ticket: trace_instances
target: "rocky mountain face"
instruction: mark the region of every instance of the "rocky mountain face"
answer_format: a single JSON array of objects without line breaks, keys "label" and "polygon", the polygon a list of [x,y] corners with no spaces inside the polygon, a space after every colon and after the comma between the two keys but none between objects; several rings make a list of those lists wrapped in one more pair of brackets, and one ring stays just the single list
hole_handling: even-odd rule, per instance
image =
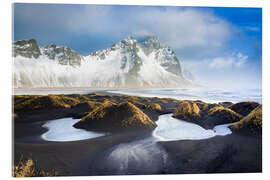
[{"label": "rocky mountain face", "polygon": [[[192,85],[183,76],[179,60],[171,48],[162,45],[157,37],[149,37],[137,40],[131,36],[117,43],[106,49],[100,50],[92,53],[86,56],[81,56],[70,48],[51,45],[39,47],[34,39],[17,41],[13,43],[13,51],[15,69],[14,76],[15,82],[15,87],[72,87],[77,86],[100,87],[184,87]],[[28,71],[21,71],[21,65]],[[33,77],[33,73],[36,73],[37,77]],[[33,71],[31,75],[26,73]],[[33,59],[37,61],[27,61]]]},{"label": "rocky mountain face", "polygon": [[157,37],[148,37],[142,40],[137,41],[134,37],[128,37],[120,42],[111,46],[111,47],[105,50],[101,50],[91,53],[90,56],[96,56],[98,60],[103,60],[110,55],[111,51],[120,51],[122,56],[121,63],[121,69],[125,69],[128,65],[131,72],[136,73],[139,69],[139,68],[143,63],[143,61],[138,52],[139,52],[140,48],[146,56],[153,59],[157,63],[161,66],[167,71],[179,76],[182,76],[182,73],[180,63],[176,55],[171,48],[161,45],[161,44]]},{"label": "rocky mountain face", "polygon": [[73,66],[80,65],[82,58],[74,51],[67,47],[62,47],[54,45],[48,45],[43,47],[39,47],[37,44],[36,40],[32,39],[28,40],[23,40],[17,41],[13,43],[13,55],[14,57],[21,56],[27,58],[36,58],[34,59],[43,58],[47,58],[51,60],[56,60],[62,65],[69,65]]},{"label": "rocky mountain face", "polygon": [[40,50],[37,44],[36,40],[32,39],[28,40],[23,40],[17,41],[13,43],[13,55],[14,57],[21,56],[28,58],[38,58],[41,54]]},{"label": "rocky mountain face", "polygon": [[145,54],[149,56],[152,52],[154,55],[154,57],[159,64],[167,71],[175,74],[179,76],[182,76],[182,73],[180,63],[176,55],[171,48],[161,45],[161,44],[157,37],[148,37],[148,38],[139,42],[140,45]]},{"label": "rocky mountain face", "polygon": [[66,65],[77,66],[81,64],[81,60],[82,60],[81,56],[80,56],[74,51],[69,48],[65,47],[60,47],[53,44],[54,45],[50,45],[43,47],[41,47],[41,51],[43,55],[47,56],[49,59],[54,60],[58,60],[60,65]]}]

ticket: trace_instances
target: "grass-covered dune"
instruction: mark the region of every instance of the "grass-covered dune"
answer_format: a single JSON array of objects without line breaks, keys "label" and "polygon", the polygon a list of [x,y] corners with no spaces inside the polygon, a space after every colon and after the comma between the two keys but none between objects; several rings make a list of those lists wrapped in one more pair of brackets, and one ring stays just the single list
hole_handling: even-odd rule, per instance
[{"label": "grass-covered dune", "polygon": [[156,126],[155,122],[160,114],[170,113],[173,112],[180,102],[176,100],[168,98],[147,98],[134,96],[110,95],[93,93],[91,94],[83,95],[79,94],[63,95],[47,95],[43,96],[39,95],[34,95],[14,96],[13,104],[14,108],[13,118],[16,123],[23,123],[49,120],[62,118],[66,117],[81,118],[81,121],[76,124],[75,127],[80,128],[104,131],[110,131],[114,132],[118,131],[135,130],[141,129],[144,130],[153,130]]},{"label": "grass-covered dune", "polygon": [[[155,122],[160,114],[173,113],[173,117],[183,120],[198,124],[206,129],[210,129],[219,124],[233,123],[240,122],[230,128],[233,130],[240,129],[250,126],[251,122],[257,127],[257,120],[261,111],[252,112],[258,107],[262,108],[258,103],[252,102],[242,102],[234,104],[230,102],[217,103],[206,103],[202,101],[177,100],[169,98],[145,97],[93,93],[84,95],[79,94],[61,95],[22,95],[14,96],[13,104],[14,108],[13,118],[16,123],[23,123],[49,120],[67,117],[79,118],[82,120],[74,126],[80,128],[105,131],[119,131],[144,129],[149,130],[153,130],[156,126]],[[260,134],[260,130],[255,130],[258,131]],[[254,117],[256,121],[253,121]]]},{"label": "grass-covered dune", "polygon": [[111,130],[117,131],[118,130],[143,129],[147,129],[151,130],[155,128],[157,126],[155,122],[154,122],[144,113],[137,107],[131,103],[129,102],[125,102],[118,104],[113,103],[109,102],[106,102],[99,107],[95,109],[85,116],[79,122],[74,125],[74,127],[87,129],[106,130],[106,131]]},{"label": "grass-covered dune", "polygon": [[[105,94],[99,93],[93,93],[84,95],[79,94],[63,95],[55,95],[39,96],[35,95],[13,96],[13,111],[12,118],[14,122],[14,161],[13,174],[15,177],[36,176],[58,176],[91,175],[101,175],[104,171],[105,164],[108,164],[107,156],[115,146],[121,143],[130,142],[136,139],[148,137],[152,130],[157,126],[156,123],[160,114],[172,113],[175,118],[189,122],[195,123],[207,129],[211,129],[218,124],[234,123],[230,128],[233,134],[225,136],[217,136],[212,138],[200,140],[186,140],[157,142],[159,146],[162,146],[168,154],[170,163],[158,173],[176,174],[181,173],[207,173],[258,172],[262,172],[262,105],[252,102],[243,102],[234,104],[230,102],[214,103],[207,103],[200,101],[179,100],[168,98],[155,98],[133,96]],[[38,138],[47,130],[41,126],[48,120],[59,119],[59,118],[70,117],[82,119],[74,125],[77,128],[110,132],[110,135],[97,138],[78,141],[64,142],[56,142],[44,141]],[[21,161],[22,154],[26,159]]]},{"label": "grass-covered dune", "polygon": [[230,127],[231,130],[235,132],[240,132],[250,134],[262,134],[262,105],[259,105],[247,115],[239,121],[231,126]]},{"label": "grass-covered dune", "polygon": [[180,119],[198,124],[203,127],[207,129],[212,128],[217,125],[222,124],[224,124],[236,122],[240,120],[242,116],[228,108],[225,107],[219,104],[211,104],[205,103],[201,101],[182,101],[182,102],[176,109],[173,114],[173,117]]}]

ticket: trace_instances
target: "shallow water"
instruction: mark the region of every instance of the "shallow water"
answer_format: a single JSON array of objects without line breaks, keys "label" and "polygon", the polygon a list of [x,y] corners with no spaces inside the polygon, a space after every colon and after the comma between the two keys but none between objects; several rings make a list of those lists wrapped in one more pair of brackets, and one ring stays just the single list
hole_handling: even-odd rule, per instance
[{"label": "shallow water", "polygon": [[122,143],[114,147],[111,152],[105,160],[108,163],[99,168],[105,168],[109,173],[114,174],[150,174],[163,172],[171,161],[169,156],[164,148],[157,143],[159,141],[187,140],[192,140],[207,139],[219,135],[224,136],[232,133],[229,128],[228,129],[229,124],[216,126],[213,130],[207,130],[193,123],[190,123],[173,118],[171,114],[160,115],[157,123],[157,128],[153,131],[152,136],[145,139],[134,141],[127,143]]},{"label": "shallow water", "polygon": [[208,88],[158,88],[156,89],[133,89],[111,90],[107,90],[107,92],[113,93],[117,93],[127,95],[133,95],[145,97],[153,97],[168,98],[172,98],[182,100],[200,100],[211,103],[221,102],[228,101],[235,103],[245,101],[253,101],[261,103],[262,101],[262,90],[260,89],[255,89],[233,90],[214,89]]},{"label": "shallow water", "polygon": [[159,116],[159,120],[156,122],[158,126],[157,127],[153,132],[153,136],[157,138],[161,141],[185,140],[197,140],[210,138],[219,135],[224,136],[232,133],[230,129],[227,127],[231,124],[227,124],[215,126],[213,130],[207,130],[196,124],[183,121],[172,117],[172,114],[167,114]]},{"label": "shallow water", "polygon": [[[213,137],[217,135],[223,135],[221,136],[227,135],[232,133],[228,127],[231,124],[227,124],[215,126],[213,130],[207,130],[196,124],[183,121],[172,117],[172,114],[166,114],[164,115],[160,115],[158,121],[156,122],[158,126],[153,132],[152,135],[153,136],[152,141],[162,141],[185,140],[189,139],[194,140],[205,139]],[[87,131],[83,129],[77,129],[72,126],[81,119],[63,118],[61,119],[53,120],[49,121],[42,126],[49,130],[40,136],[47,141],[57,141],[61,142],[68,141],[75,141],[79,140],[90,139],[106,135],[106,133],[100,133],[92,131]]]},{"label": "shallow water", "polygon": [[129,95],[133,95],[145,97],[173,98],[181,100],[200,100],[211,103],[221,102],[228,101],[235,103],[245,101],[253,101],[257,102],[262,103],[262,89],[244,89],[238,90],[234,89],[230,90],[221,89],[205,88],[154,88],[142,89],[144,88],[138,89],[122,89],[100,88],[60,88],[58,89],[15,89],[13,92],[14,95],[37,95],[60,94],[87,94],[97,92],[104,92],[120,94]]},{"label": "shallow water", "polygon": [[46,140],[47,141],[56,141],[60,142],[69,141],[75,141],[79,140],[90,139],[106,135],[103,133],[99,133],[91,131],[88,131],[81,129],[74,128],[73,125],[81,119],[64,118],[62,119],[52,120],[47,122],[42,126],[48,129],[48,131],[41,135],[42,139]]}]

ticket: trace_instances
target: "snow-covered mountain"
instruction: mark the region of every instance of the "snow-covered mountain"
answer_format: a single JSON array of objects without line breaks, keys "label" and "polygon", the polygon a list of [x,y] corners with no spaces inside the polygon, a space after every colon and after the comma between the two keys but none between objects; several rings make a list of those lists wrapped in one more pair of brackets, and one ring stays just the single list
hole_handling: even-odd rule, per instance
[{"label": "snow-covered mountain", "polygon": [[107,49],[96,51],[87,56],[82,56],[69,48],[51,45],[39,47],[34,39],[17,41],[13,43],[13,53],[14,61],[13,78],[14,88],[68,87],[184,87],[191,86],[191,83],[184,78],[182,72],[179,60],[171,48],[162,45],[157,37],[149,37],[137,40],[131,37],[129,37],[116,44],[113,45]]}]

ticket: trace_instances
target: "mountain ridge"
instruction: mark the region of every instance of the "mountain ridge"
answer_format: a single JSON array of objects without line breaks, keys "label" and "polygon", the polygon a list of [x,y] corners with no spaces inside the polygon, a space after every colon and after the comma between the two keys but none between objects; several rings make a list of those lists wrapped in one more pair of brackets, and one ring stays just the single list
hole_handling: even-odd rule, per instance
[{"label": "mountain ridge", "polygon": [[[167,46],[163,46],[160,42],[157,37],[149,37],[144,40],[137,41],[134,37],[128,37],[106,49],[95,51],[86,56],[79,55],[77,52],[67,47],[54,45],[40,46],[39,47],[35,39],[17,41],[13,43],[13,54],[15,67],[14,76],[14,86],[18,88],[23,87],[35,88],[36,87],[76,87],[80,86],[95,87],[168,87],[168,86],[183,87],[189,86],[192,84],[183,77],[181,66],[179,61],[173,50]],[[34,73],[41,77],[34,79],[28,74]],[[22,65],[26,70],[20,69]],[[48,66],[52,67],[50,70]],[[38,72],[40,69],[40,75]]]}]

